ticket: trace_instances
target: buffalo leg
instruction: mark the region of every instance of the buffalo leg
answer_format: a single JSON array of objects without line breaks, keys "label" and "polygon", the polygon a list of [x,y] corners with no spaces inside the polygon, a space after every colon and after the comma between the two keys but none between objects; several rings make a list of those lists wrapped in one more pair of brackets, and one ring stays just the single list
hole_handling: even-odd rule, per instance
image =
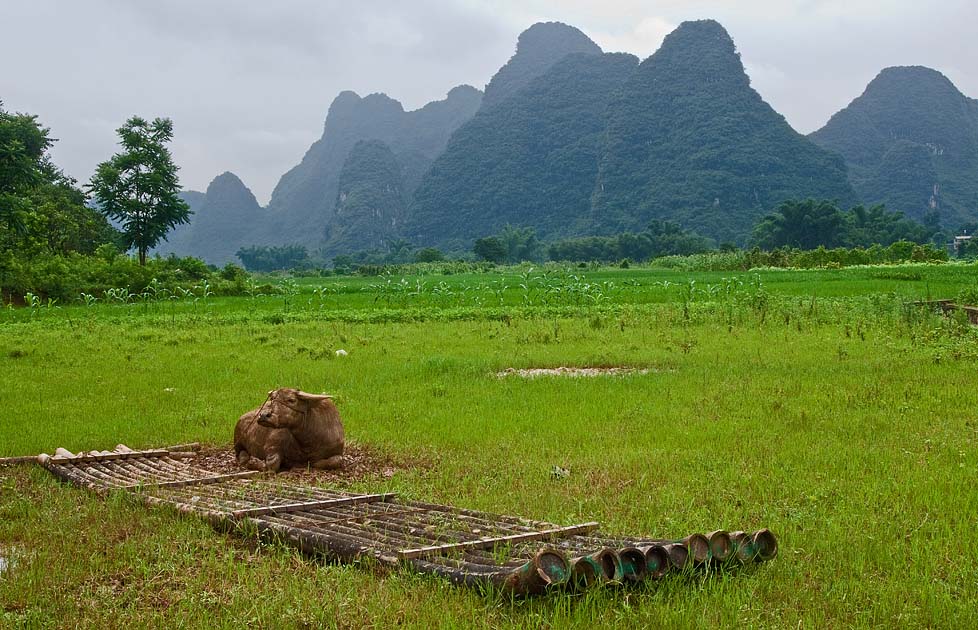
[{"label": "buffalo leg", "polygon": [[322,470],[329,470],[342,468],[344,463],[343,456],[341,455],[337,455],[314,462],[311,464],[312,468]]},{"label": "buffalo leg", "polygon": [[236,460],[239,467],[252,470],[263,471],[265,470],[265,462],[258,458],[251,456],[249,452],[245,450],[242,450],[237,453]]},{"label": "buffalo leg", "polygon": [[282,464],[282,455],[279,453],[272,453],[265,458],[264,465],[264,470],[275,473],[279,472]]}]

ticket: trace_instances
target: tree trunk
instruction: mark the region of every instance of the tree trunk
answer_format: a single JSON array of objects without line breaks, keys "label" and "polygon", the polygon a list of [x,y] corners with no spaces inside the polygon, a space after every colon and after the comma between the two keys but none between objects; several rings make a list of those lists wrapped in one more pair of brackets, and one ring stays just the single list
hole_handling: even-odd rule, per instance
[{"label": "tree trunk", "polygon": [[138,254],[139,262],[140,266],[145,266],[146,262],[146,256],[147,252],[145,248],[140,247],[138,250]]}]

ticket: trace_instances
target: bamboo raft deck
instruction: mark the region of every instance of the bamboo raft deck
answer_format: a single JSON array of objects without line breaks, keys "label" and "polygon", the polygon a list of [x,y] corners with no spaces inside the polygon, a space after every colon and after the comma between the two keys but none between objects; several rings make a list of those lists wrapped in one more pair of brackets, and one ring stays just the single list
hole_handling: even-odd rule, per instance
[{"label": "bamboo raft deck", "polygon": [[777,556],[777,539],[766,528],[752,533],[719,531],[670,539],[606,537],[598,534],[598,523],[589,522],[566,526],[516,517],[402,499],[391,493],[360,494],[283,482],[257,472],[219,474],[192,464],[196,454],[182,447],[136,452],[120,444],[115,450],[75,454],[59,448],[54,456],[44,454],[32,458],[61,480],[100,493],[123,491],[150,506],[170,506],[182,513],[193,514],[226,531],[244,522],[264,535],[281,539],[307,553],[349,563],[367,557],[389,567],[405,566],[420,572],[439,575],[466,586],[491,586],[520,595],[539,594],[554,586],[580,590],[604,583],[625,584],[660,578],[670,572],[766,561]]}]

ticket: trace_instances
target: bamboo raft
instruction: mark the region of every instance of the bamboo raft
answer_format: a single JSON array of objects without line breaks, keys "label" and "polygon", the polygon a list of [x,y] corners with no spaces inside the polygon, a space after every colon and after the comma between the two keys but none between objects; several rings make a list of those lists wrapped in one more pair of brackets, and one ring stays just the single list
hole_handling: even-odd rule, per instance
[{"label": "bamboo raft", "polygon": [[258,472],[219,474],[193,465],[192,445],[136,452],[121,444],[115,450],[73,454],[65,449],[31,458],[60,479],[99,493],[123,491],[150,506],[164,505],[203,518],[224,532],[245,524],[264,535],[285,541],[306,553],[348,563],[370,557],[381,564],[442,576],[464,586],[491,587],[519,595],[538,594],[557,587],[580,590],[601,584],[626,584],[658,579],[671,572],[762,562],[776,557],[778,542],[770,530],[696,533],[677,539],[603,537],[598,532],[598,523],[589,522],[566,526],[516,517],[402,499],[391,493],[359,494],[279,481]]}]

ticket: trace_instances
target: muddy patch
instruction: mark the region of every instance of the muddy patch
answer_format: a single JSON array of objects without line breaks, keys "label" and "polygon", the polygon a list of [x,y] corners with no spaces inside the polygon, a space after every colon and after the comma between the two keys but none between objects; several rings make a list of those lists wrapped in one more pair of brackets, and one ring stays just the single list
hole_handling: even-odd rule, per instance
[{"label": "muddy patch", "polygon": [[562,367],[540,368],[508,368],[496,373],[497,378],[517,377],[522,378],[555,377],[584,378],[606,376],[616,376],[639,375],[662,372],[663,370],[652,368],[618,366],[614,367]]},{"label": "muddy patch", "polygon": [[[347,443],[345,447],[345,464],[342,470],[318,470],[299,468],[282,471],[276,478],[292,479],[305,482],[335,483],[390,478],[400,471],[430,467],[428,460],[394,457],[380,453],[368,446],[354,443]],[[193,462],[197,466],[223,474],[243,471],[236,462],[233,448],[204,447]]]}]

